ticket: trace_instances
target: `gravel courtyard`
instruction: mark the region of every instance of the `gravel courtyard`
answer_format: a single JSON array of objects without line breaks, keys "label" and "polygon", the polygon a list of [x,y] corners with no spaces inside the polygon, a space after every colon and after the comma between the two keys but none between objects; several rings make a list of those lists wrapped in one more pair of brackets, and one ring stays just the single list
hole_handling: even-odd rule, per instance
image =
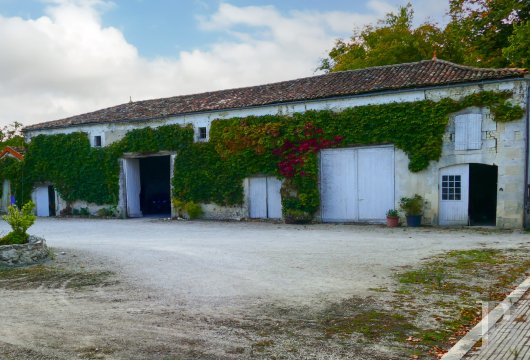
[{"label": "gravel courtyard", "polygon": [[[37,359],[60,358],[99,358],[103,359],[140,358],[178,359],[185,358],[238,358],[259,357],[260,346],[272,345],[263,340],[267,335],[252,327],[251,320],[260,319],[270,328],[281,326],[282,308],[298,309],[301,314],[326,308],[331,304],[380,296],[373,290],[391,283],[396,268],[416,264],[422,259],[453,249],[496,248],[528,248],[530,237],[519,231],[387,228],[382,226],[339,225],[321,224],[308,226],[253,222],[170,221],[161,219],[102,220],[40,218],[28,232],[44,237],[56,254],[55,261],[69,269],[105,274],[98,286],[78,289],[72,287],[77,275],[63,277],[61,281],[50,281],[44,286],[0,289],[1,318],[0,337],[0,357]],[[278,358],[393,358],[384,354],[369,356],[361,349],[343,354],[340,350],[299,347],[289,353],[289,340],[284,338]],[[1,223],[0,233],[8,232],[7,224]]]}]

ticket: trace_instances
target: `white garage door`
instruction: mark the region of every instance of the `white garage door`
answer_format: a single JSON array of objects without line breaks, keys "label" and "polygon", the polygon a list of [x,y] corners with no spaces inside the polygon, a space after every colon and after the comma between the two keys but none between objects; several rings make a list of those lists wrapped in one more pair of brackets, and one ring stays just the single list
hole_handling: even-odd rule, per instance
[{"label": "white garage door", "polygon": [[281,194],[280,195],[281,181],[274,177],[254,177],[249,179],[249,214],[251,218],[265,218],[278,219],[282,217]]},{"label": "white garage door", "polygon": [[468,225],[469,193],[469,164],[462,164],[444,168],[440,170],[440,206],[439,225]]},{"label": "white garage door", "polygon": [[321,151],[321,200],[322,220],[328,222],[358,221],[381,222],[386,221],[386,211],[394,207],[394,147],[382,147],[335,149],[329,149]]}]

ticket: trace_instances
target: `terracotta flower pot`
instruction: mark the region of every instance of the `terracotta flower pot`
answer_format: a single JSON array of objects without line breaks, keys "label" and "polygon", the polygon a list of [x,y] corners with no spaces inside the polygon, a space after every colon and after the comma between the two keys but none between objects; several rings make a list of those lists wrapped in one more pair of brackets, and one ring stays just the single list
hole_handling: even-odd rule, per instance
[{"label": "terracotta flower pot", "polygon": [[397,227],[399,224],[399,217],[393,217],[387,216],[387,226],[390,227]]}]

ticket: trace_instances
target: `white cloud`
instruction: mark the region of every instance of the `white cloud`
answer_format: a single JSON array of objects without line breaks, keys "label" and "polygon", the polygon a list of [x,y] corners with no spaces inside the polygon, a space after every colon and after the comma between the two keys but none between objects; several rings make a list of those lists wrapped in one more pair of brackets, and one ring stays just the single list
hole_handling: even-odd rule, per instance
[{"label": "white cloud", "polygon": [[381,18],[388,9],[382,1],[370,1],[372,12],[367,14],[335,12],[295,11],[285,14],[270,6],[258,6],[239,7],[222,2],[214,13],[198,20],[202,29],[216,35],[225,35],[224,40],[212,43],[206,48],[180,52],[176,58],[147,59],[141,56],[135,46],[129,43],[118,29],[102,25],[100,13],[104,7],[113,6],[111,2],[100,0],[51,0],[45,15],[35,20],[0,16],[0,100],[0,126],[16,120],[26,125],[56,119],[126,102],[131,95],[134,100],[153,98],[265,83],[312,75],[319,61],[333,45],[335,38],[348,36],[353,29]]},{"label": "white cloud", "polygon": [[422,23],[428,20],[432,22],[437,23],[442,26],[444,26],[448,23],[450,19],[447,14],[449,10],[449,6],[448,1],[432,0],[417,0],[412,2],[415,13],[415,23],[417,24]]}]

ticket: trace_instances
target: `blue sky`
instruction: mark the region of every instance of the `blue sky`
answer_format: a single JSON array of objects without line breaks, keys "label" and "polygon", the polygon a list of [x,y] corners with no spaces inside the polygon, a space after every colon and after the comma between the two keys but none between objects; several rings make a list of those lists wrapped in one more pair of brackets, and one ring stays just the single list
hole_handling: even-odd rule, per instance
[{"label": "blue sky", "polygon": [[[234,0],[112,0],[0,0],[0,121],[0,126],[15,120],[28,124],[61,118],[125,102],[130,96],[137,100],[266,83],[313,75],[320,60],[333,45],[335,39],[349,37],[353,29],[372,24],[400,6],[406,4],[407,0],[365,0],[361,1],[319,0],[250,1]],[[448,2],[433,0],[413,0],[417,24],[427,19],[443,22]]]}]

